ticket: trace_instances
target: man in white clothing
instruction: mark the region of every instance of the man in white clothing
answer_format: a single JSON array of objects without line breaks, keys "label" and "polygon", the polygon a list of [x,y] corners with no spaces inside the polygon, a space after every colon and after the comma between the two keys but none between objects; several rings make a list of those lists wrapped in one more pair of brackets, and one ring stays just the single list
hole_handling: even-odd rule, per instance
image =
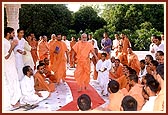
[{"label": "man in white clothing", "polygon": [[154,110],[154,106],[155,100],[157,96],[156,95],[156,94],[158,90],[159,84],[153,77],[153,80],[147,81],[145,88],[146,91],[149,96],[149,100],[144,104],[141,111],[148,111],[152,112]]},{"label": "man in white clothing", "polygon": [[67,47],[68,51],[72,50],[71,49],[70,45],[70,41],[67,40],[66,36],[62,36],[62,41],[64,41]]},{"label": "man in white clothing", "polygon": [[118,50],[118,47],[120,43],[119,36],[118,34],[113,35],[115,36],[115,40],[114,38],[112,48],[114,51],[115,53],[115,57]]},{"label": "man in white clothing", "polygon": [[20,103],[23,104],[36,104],[45,99],[49,96],[50,93],[47,91],[40,91],[38,92],[34,90],[34,82],[33,71],[31,67],[29,66],[25,66],[24,68],[23,66],[23,71],[24,75],[23,79],[21,81],[21,87],[22,95],[23,95],[21,99],[20,98]]},{"label": "man in white clothing", "polygon": [[155,60],[155,54],[156,52],[154,48],[155,44],[154,42],[156,41],[154,40],[156,36],[157,35],[152,35],[151,38],[151,43],[149,49],[150,53]]},{"label": "man in white clothing", "polygon": [[138,76],[140,81],[142,81],[142,77],[147,74],[145,62],[144,58],[143,60],[140,60],[140,64],[141,70],[140,68],[139,76]]},{"label": "man in white clothing", "polygon": [[14,48],[14,52],[16,61],[16,66],[19,78],[19,81],[21,81],[21,79],[22,79],[24,75],[23,76],[22,68],[24,67],[23,56],[24,55],[26,55],[26,51],[24,51],[25,39],[23,38],[24,34],[24,30],[22,29],[18,29],[17,32],[18,35],[17,36],[15,39],[16,40],[18,40],[18,45]]},{"label": "man in white clothing", "polygon": [[[65,35],[63,36],[62,37],[62,41],[66,44],[68,51],[68,59],[70,56],[69,55],[71,54],[69,54],[71,50],[70,41],[68,41]],[[66,64],[67,68],[68,69],[70,65],[68,63]],[[67,59],[67,55],[65,53],[65,55]],[[69,60],[70,60],[70,59],[69,58]]]},{"label": "man in white clothing", "polygon": [[26,38],[25,44],[24,47],[24,51],[26,51],[26,55],[23,55],[23,58],[24,66],[28,65],[32,68],[34,68],[35,65],[34,64],[33,59],[31,53],[31,46],[28,44],[30,43],[32,38],[31,35],[28,35]]},{"label": "man in white clothing", "polygon": [[164,33],[161,34],[161,40],[162,38],[161,43],[164,44]]},{"label": "man in white clothing", "polygon": [[100,50],[99,49],[97,43],[97,42],[94,38],[93,40],[92,34],[89,34],[88,36],[89,40],[87,41],[92,43],[93,42],[94,49]]},{"label": "man in white clothing", "polygon": [[1,97],[4,97],[3,102],[4,100],[4,105],[3,107],[7,109],[13,106],[13,107],[17,107],[20,106],[19,100],[21,96],[20,84],[19,83],[18,76],[16,68],[15,57],[13,50],[16,46],[19,43],[15,40],[13,40],[14,34],[14,29],[10,27],[6,27],[8,28],[5,28],[4,33],[5,38],[4,39],[4,58],[3,64],[4,62],[4,76],[2,77],[4,82],[3,89],[3,96]]},{"label": "man in white clothing", "polygon": [[[92,34],[88,34],[88,40],[89,38],[88,42],[89,42],[93,45],[95,54],[98,55],[98,53],[99,49],[97,45],[97,42],[94,38],[93,40]],[[93,58],[93,55],[90,53],[90,58]],[[93,59],[92,60],[95,65],[96,63],[94,59]]]},{"label": "man in white clothing", "polygon": [[101,59],[97,62],[96,66],[96,70],[98,73],[98,81],[100,85],[102,91],[102,95],[105,96],[107,96],[108,92],[107,89],[109,81],[109,71],[111,68],[111,61],[108,59],[107,61],[106,58],[107,54],[106,53],[102,53],[101,55]]},{"label": "man in white clothing", "polygon": [[155,53],[155,55],[157,51],[163,51],[164,53],[164,44],[161,43],[161,36],[156,36],[154,40],[155,42],[154,41],[155,45],[154,47]]}]

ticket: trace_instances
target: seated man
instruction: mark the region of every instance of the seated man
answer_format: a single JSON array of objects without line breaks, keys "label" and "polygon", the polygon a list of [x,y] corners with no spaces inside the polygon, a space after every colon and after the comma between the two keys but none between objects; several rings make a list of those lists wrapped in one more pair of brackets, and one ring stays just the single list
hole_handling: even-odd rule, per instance
[{"label": "seated man", "polygon": [[44,61],[45,68],[44,73],[47,79],[48,77],[52,82],[56,83],[56,79],[54,75],[54,72],[52,71],[50,66],[49,65],[50,60],[47,58],[45,58]]},{"label": "seated man", "polygon": [[114,69],[113,73],[111,70],[109,76],[111,79],[115,79],[119,78],[123,75],[124,75],[122,68],[123,68],[122,64],[121,64],[119,59],[115,59],[115,66],[113,67]]},{"label": "seated man", "polygon": [[142,81],[142,76],[146,75],[147,73],[146,69],[145,60],[140,60],[140,64],[141,70],[140,68],[139,76],[138,76],[140,81]]},{"label": "seated man", "polygon": [[138,76],[136,74],[132,74],[128,76],[128,80],[129,84],[131,87],[131,88],[128,93],[127,95],[129,95],[133,97],[137,100],[138,103],[137,108],[138,111],[141,110],[143,105],[144,105],[145,101],[143,95],[142,96],[143,86],[142,85],[138,83]]},{"label": "seated man", "polygon": [[119,89],[119,83],[117,81],[113,80],[111,80],[108,85],[108,89],[110,94],[109,97],[109,103],[106,108],[108,109],[106,110],[115,111],[120,111],[121,102],[124,96],[123,94]]},{"label": "seated man", "polygon": [[129,96],[125,96],[122,101],[121,107],[121,111],[137,111],[137,107],[138,103],[135,98],[132,98],[134,97],[127,95]]},{"label": "seated man", "polygon": [[21,87],[22,95],[23,95],[21,99],[20,98],[20,103],[23,104],[36,104],[45,99],[48,97],[49,97],[50,93],[47,91],[35,91],[34,88],[34,84],[33,71],[31,67],[30,66],[26,66],[24,67],[23,68],[24,77],[21,81]]},{"label": "seated man", "polygon": [[156,71],[157,71],[157,75],[155,76],[154,76],[157,81],[159,82],[161,89],[157,96],[156,100],[155,98],[154,111],[164,111],[166,105],[165,104],[165,100],[166,102],[165,97],[165,90],[166,90],[164,86],[165,85],[164,78],[165,77],[167,76],[164,76],[164,65],[163,64],[159,66]]},{"label": "seated man", "polygon": [[127,56],[128,62],[128,66],[135,70],[137,73],[137,75],[139,75],[140,69],[140,62],[137,55],[134,53],[131,47],[129,47],[128,50],[128,58]]},{"label": "seated man", "polygon": [[154,104],[157,97],[156,94],[158,90],[159,84],[154,78],[154,76],[152,81],[150,80],[149,82],[147,79],[147,81],[145,89],[148,95],[149,95],[149,99],[143,106],[141,110],[142,111],[148,111],[152,112],[154,108]]},{"label": "seated man", "polygon": [[82,95],[78,97],[77,101],[77,105],[80,111],[87,111],[91,110],[91,101],[90,97],[86,94],[82,94]]},{"label": "seated man", "polygon": [[35,86],[34,86],[36,91],[45,91],[54,92],[55,90],[55,84],[53,83],[49,80],[47,80],[43,74],[44,74],[44,65],[43,64],[39,64],[37,67],[37,71],[34,76]]}]

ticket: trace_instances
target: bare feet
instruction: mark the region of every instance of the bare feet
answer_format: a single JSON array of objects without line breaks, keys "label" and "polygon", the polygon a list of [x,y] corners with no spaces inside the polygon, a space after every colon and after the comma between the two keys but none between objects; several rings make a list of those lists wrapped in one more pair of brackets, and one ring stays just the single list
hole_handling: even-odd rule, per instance
[{"label": "bare feet", "polygon": [[88,87],[85,86],[84,89],[87,90],[88,90]]},{"label": "bare feet", "polygon": [[11,105],[15,108],[20,107],[21,103],[20,105],[20,102],[18,102],[14,105]]},{"label": "bare feet", "polygon": [[104,91],[103,89],[101,93],[103,96]]},{"label": "bare feet", "polygon": [[78,90],[78,92],[81,92],[82,91],[82,87],[81,86]]}]

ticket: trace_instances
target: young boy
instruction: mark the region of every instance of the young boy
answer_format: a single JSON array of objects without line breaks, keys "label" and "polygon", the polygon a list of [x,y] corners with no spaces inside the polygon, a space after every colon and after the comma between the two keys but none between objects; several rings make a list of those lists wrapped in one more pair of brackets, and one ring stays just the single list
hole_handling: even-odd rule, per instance
[{"label": "young boy", "polygon": [[106,60],[107,53],[106,55],[106,53],[102,53],[101,55],[101,59],[97,62],[96,66],[96,70],[98,73],[98,81],[100,85],[102,92],[101,92],[103,96],[107,96],[108,92],[107,89],[109,81],[109,71],[111,68],[111,61],[110,60]]}]

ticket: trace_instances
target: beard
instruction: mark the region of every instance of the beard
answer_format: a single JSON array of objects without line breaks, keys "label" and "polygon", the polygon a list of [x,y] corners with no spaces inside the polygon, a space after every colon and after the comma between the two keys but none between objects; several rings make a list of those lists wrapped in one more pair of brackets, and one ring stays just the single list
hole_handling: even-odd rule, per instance
[{"label": "beard", "polygon": [[12,39],[15,37],[11,36],[9,38],[10,40],[14,40]]}]

